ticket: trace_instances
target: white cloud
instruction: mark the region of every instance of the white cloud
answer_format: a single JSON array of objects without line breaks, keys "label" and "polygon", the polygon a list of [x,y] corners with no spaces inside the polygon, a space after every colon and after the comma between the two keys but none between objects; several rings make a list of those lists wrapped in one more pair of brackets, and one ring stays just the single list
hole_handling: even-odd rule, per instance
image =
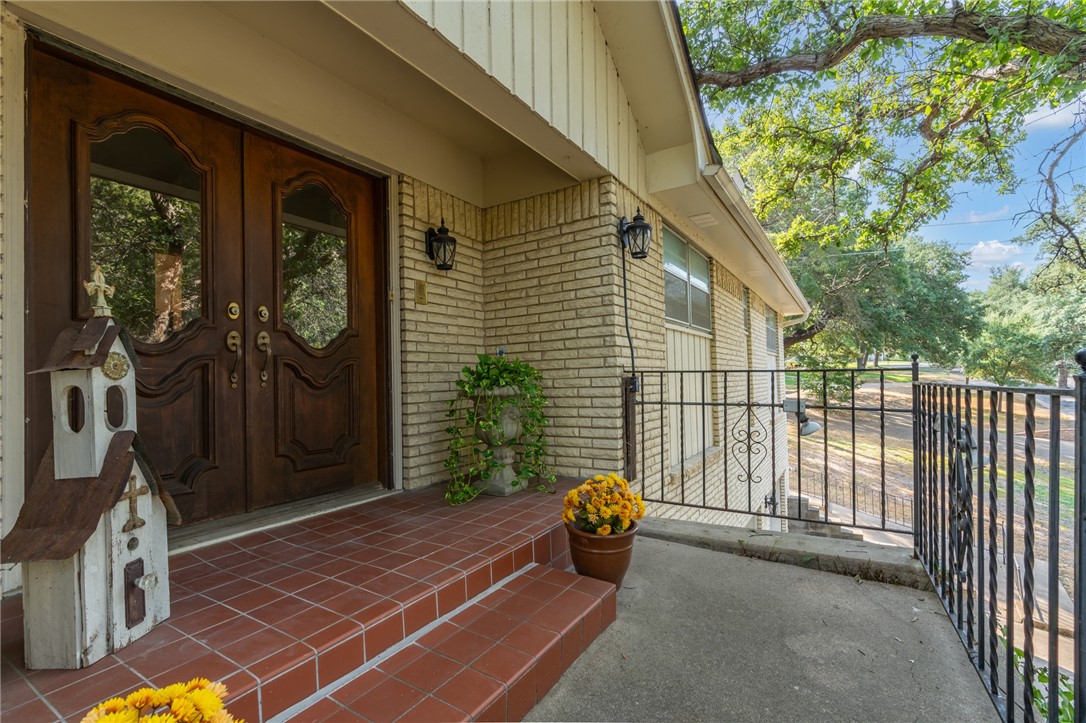
[{"label": "white cloud", "polygon": [[1007,215],[1010,211],[1009,203],[1005,205],[994,211],[987,213],[977,213],[971,210],[968,215],[968,221],[974,223],[1007,219]]},{"label": "white cloud", "polygon": [[1086,94],[1082,94],[1074,100],[1056,109],[1045,107],[1040,108],[1029,114],[1023,119],[1023,126],[1030,130],[1037,129],[1068,129],[1074,123],[1076,114],[1086,112]]},{"label": "white cloud", "polygon": [[977,242],[975,246],[970,249],[971,257],[971,266],[975,268],[991,268],[1005,264],[1013,257],[1022,253],[1023,249],[1017,244],[995,240]]}]

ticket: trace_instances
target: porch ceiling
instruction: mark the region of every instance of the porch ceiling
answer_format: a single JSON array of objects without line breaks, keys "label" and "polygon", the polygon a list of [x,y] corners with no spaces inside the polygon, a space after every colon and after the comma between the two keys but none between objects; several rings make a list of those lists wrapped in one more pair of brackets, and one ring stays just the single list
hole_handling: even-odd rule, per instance
[{"label": "porch ceiling", "polygon": [[[570,185],[577,180],[569,168],[560,168],[537,149],[487,117],[494,110],[441,85],[442,78],[412,64],[373,37],[376,31],[365,26],[387,16],[426,28],[396,3],[350,3],[342,8],[315,2],[27,2],[5,4],[28,24],[125,67],[131,68],[248,122],[256,122],[367,165],[406,173],[482,207]],[[428,29],[418,51],[443,66],[440,37]]]}]

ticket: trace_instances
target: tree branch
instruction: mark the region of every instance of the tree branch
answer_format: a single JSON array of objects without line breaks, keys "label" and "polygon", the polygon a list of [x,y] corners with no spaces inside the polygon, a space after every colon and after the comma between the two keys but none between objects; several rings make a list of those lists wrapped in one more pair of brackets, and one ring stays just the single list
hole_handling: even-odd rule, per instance
[{"label": "tree branch", "polygon": [[[1086,249],[1073,224],[1061,215],[1059,189],[1056,179],[1058,168],[1072,147],[1078,143],[1086,134],[1086,121],[1079,129],[1063,140],[1055,147],[1056,151],[1052,157],[1043,178],[1050,204],[1048,214],[1053,224],[1059,228],[1056,257],[1061,250],[1065,258],[1081,269],[1086,270]],[[1074,249],[1068,248],[1073,245]]]},{"label": "tree branch", "polygon": [[1018,46],[1049,56],[1065,55],[1068,63],[1065,73],[1086,63],[1086,33],[1039,15],[1015,16],[988,15],[960,10],[951,13],[914,17],[891,15],[874,15],[858,18],[850,33],[825,48],[766,59],[734,71],[695,70],[697,83],[724,89],[741,87],[770,76],[786,72],[815,72],[827,70],[841,63],[854,51],[867,41],[927,37],[938,37],[969,40],[979,43],[991,43],[1002,37],[1013,36]]},{"label": "tree branch", "polygon": [[792,334],[784,337],[784,347],[787,349],[794,345],[808,340],[816,336],[824,330],[828,324],[830,320],[829,316],[823,312],[814,322]]}]

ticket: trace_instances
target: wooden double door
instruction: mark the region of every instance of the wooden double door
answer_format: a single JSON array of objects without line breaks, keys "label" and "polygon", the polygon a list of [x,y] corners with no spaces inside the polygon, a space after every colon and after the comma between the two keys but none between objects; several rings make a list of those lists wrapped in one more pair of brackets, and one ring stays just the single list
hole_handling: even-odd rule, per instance
[{"label": "wooden double door", "polygon": [[[187,524],[352,487],[381,485],[387,478],[386,356],[383,183],[378,179],[285,144],[41,46],[32,46],[29,57],[27,300],[27,370],[41,367],[59,330],[90,318],[90,303],[82,284],[97,263],[116,290],[110,301],[115,319],[131,333],[141,367],[137,374],[139,432]],[[28,469],[35,469],[49,441],[51,429],[48,375],[28,376]]]}]

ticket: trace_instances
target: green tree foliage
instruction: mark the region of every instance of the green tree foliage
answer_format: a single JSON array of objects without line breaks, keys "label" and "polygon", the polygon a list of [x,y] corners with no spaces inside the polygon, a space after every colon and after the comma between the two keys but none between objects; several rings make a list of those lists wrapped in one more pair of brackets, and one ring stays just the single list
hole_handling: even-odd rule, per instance
[{"label": "green tree foliage", "polygon": [[[786,256],[799,257],[809,245],[890,249],[950,208],[956,182],[986,183],[1008,192],[1021,183],[1011,164],[1013,147],[1023,138],[1023,118],[1036,109],[1066,104],[1086,92],[1086,3],[1051,0],[976,0],[948,3],[943,0],[703,0],[680,5],[696,76],[707,105],[722,116],[722,154],[736,159],[753,209],[763,221],[777,220],[775,239]],[[1083,136],[1074,129],[1055,153],[1063,154]],[[820,200],[813,206],[796,199]]]},{"label": "green tree foliage", "polygon": [[1056,382],[1059,363],[1070,361],[1076,349],[1086,344],[1086,291],[1064,286],[1048,288],[1039,285],[1037,277],[1028,280],[1018,268],[1003,268],[995,271],[987,291],[976,295],[975,301],[984,313],[983,331],[972,340],[964,358],[966,374],[1000,384],[1027,382],[1050,384]]},{"label": "green tree foliage", "polygon": [[[200,203],[96,177],[91,179],[91,259],[101,265],[107,281],[118,289],[110,302],[114,317],[142,342],[159,343],[203,315],[203,248]],[[284,224],[282,228],[283,315],[286,321],[311,347],[324,348],[347,326],[347,262],[346,241],[342,236]],[[163,311],[162,295],[180,283],[180,314]],[[156,254],[181,259],[171,274],[156,270]]]},{"label": "green tree foliage", "polygon": [[[1050,289],[1065,286],[1073,287],[1086,292],[1086,244],[1086,185],[1076,185],[1073,190],[1075,194],[1069,203],[1063,203],[1056,198],[1050,213],[1040,215],[1029,227],[1023,236],[1015,240],[1022,243],[1039,243],[1041,254],[1048,260],[1035,275],[1035,283],[1039,288]],[[1046,192],[1057,194],[1057,188],[1045,185]]]},{"label": "green tree foliage", "polygon": [[[816,318],[822,320],[791,352],[807,365],[843,365],[857,362],[862,368],[867,358],[874,353],[906,355],[915,352],[938,364],[954,365],[965,350],[967,338],[977,333],[978,321],[974,306],[961,288],[968,256],[947,246],[913,239],[893,247],[873,261],[868,260],[870,252],[856,251],[841,252],[810,244],[790,262],[797,281],[814,304]],[[861,279],[850,278],[866,264],[870,267],[859,271]]]},{"label": "green tree foliage", "polygon": [[[1022,139],[1023,118],[1035,109],[1062,105],[1086,92],[1086,3],[1007,1],[944,2],[928,0],[771,0],[762,4],[735,0],[708,0],[681,5],[696,74],[706,101],[724,120],[717,144],[743,178],[752,207],[771,232],[815,309],[809,324],[785,339],[793,354],[810,363],[838,364],[865,359],[870,351],[917,351],[937,363],[950,364],[968,350],[968,367],[989,379],[1050,381],[1054,362],[1076,345],[1056,332],[1073,328],[1064,302],[1043,293],[1028,301],[1021,293],[1013,313],[986,300],[982,333],[960,289],[964,260],[946,248],[906,241],[922,225],[940,217],[951,205],[956,182],[973,181],[1011,190],[1021,182],[1011,164],[1013,146]],[[1041,166],[1043,195],[1026,240],[1041,241],[1052,262],[1046,271],[1049,286],[1083,278],[1086,261],[1082,243],[1083,191],[1068,205],[1056,180],[1064,157],[1085,134],[1080,126],[1054,147]]]},{"label": "green tree foliage", "polygon": [[282,224],[283,265],[283,317],[299,335],[315,348],[324,348],[347,327],[347,242],[342,236],[306,229],[289,224]]}]

